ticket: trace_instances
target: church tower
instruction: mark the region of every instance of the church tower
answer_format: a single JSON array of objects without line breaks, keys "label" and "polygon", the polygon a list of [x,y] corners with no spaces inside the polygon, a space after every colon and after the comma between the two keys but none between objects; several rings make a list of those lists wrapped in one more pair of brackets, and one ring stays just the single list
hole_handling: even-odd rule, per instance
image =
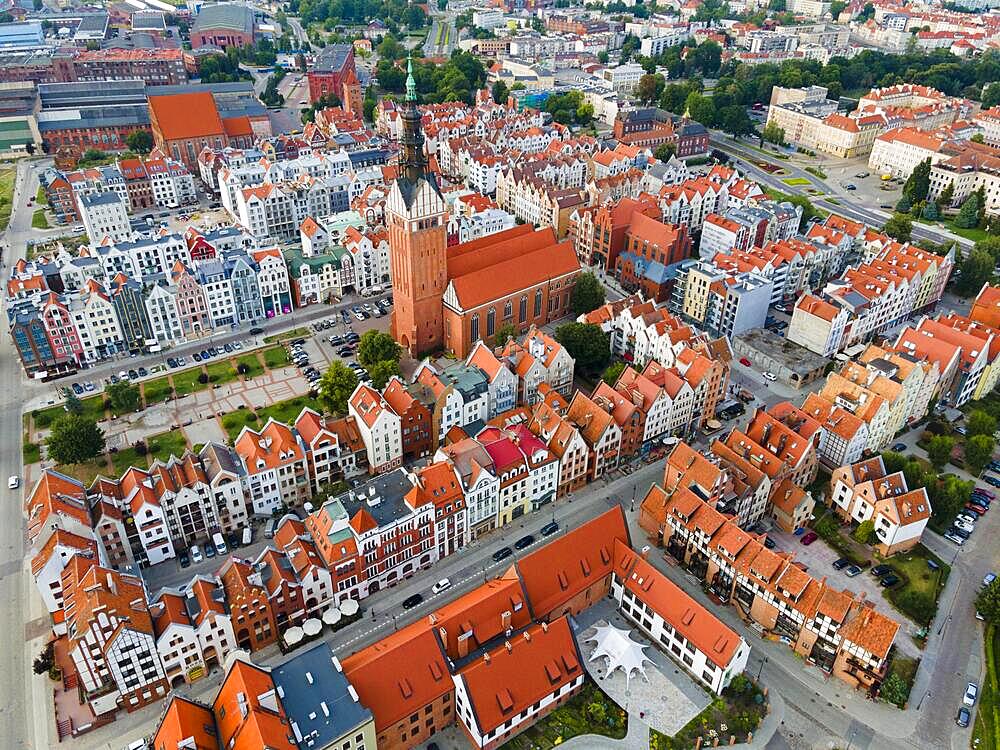
[{"label": "church tower", "polygon": [[427,173],[421,128],[421,116],[417,106],[416,86],[410,58],[408,65],[405,102],[401,115],[403,128],[399,158],[399,176],[393,185],[386,204],[386,217],[388,225],[394,308],[392,319],[392,336],[413,357],[444,349],[442,296],[447,285],[447,273],[445,204],[433,174]]},{"label": "church tower", "polygon": [[342,84],[342,94],[341,98],[343,108],[348,112],[360,118],[363,118],[363,98],[360,84],[352,66],[348,68]]}]

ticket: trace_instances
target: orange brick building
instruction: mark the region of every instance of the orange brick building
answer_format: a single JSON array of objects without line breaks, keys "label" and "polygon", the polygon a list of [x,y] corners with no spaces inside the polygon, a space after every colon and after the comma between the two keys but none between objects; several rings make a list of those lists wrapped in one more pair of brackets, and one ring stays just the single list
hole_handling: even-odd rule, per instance
[{"label": "orange brick building", "polygon": [[212,94],[208,92],[189,93],[149,96],[151,128],[157,148],[164,154],[184,163],[194,175],[199,172],[198,155],[203,148],[221,149],[226,147],[247,148],[253,146],[254,136],[250,119],[246,116],[226,118],[221,117]]}]

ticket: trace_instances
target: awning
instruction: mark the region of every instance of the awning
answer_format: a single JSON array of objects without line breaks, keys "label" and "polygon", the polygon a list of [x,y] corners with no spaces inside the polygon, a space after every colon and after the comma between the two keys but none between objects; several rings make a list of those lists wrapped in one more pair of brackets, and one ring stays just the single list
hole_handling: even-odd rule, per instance
[{"label": "awning", "polygon": [[314,618],[310,618],[303,623],[302,629],[305,634],[309,636],[314,636],[320,633],[322,629],[322,622],[318,619]]}]

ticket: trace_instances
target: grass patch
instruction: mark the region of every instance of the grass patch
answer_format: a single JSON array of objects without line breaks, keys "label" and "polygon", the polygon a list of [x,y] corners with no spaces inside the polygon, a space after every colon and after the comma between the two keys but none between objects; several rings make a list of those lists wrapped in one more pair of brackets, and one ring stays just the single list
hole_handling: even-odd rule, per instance
[{"label": "grass patch", "polygon": [[900,708],[904,708],[909,698],[912,687],[920,661],[919,659],[907,657],[896,651],[893,656],[887,677],[894,674],[901,679],[907,688],[905,696],[901,696],[902,700],[896,705]]},{"label": "grass patch", "polygon": [[262,424],[266,422],[269,417],[273,417],[276,421],[291,424],[304,408],[309,407],[323,414],[324,409],[317,400],[308,396],[300,396],[277,402],[267,407],[257,410]]},{"label": "grass patch", "polygon": [[789,178],[784,178],[780,181],[785,184],[791,186],[805,186],[812,185],[808,179],[799,177],[791,177]]},{"label": "grass patch", "polygon": [[33,213],[31,225],[36,229],[48,229],[50,226],[45,214],[45,209],[39,208]]},{"label": "grass patch", "polygon": [[303,338],[310,335],[310,331],[304,327],[300,327],[291,330],[267,336],[263,339],[265,343],[272,343],[291,340],[297,338]]},{"label": "grass patch", "polygon": [[22,446],[23,458],[23,463],[26,465],[40,462],[40,446],[25,439]]},{"label": "grass patch", "polygon": [[57,471],[74,478],[86,486],[89,486],[100,473],[108,477],[113,472],[107,465],[105,456],[101,456],[93,461],[79,464],[59,465],[55,467]]},{"label": "grass patch", "polygon": [[749,733],[756,731],[765,714],[767,702],[759,687],[742,674],[735,677],[720,697],[715,696],[710,704],[672,737],[668,737],[650,729],[650,750],[688,750],[696,746],[697,740],[701,738],[701,747],[712,747],[714,739],[718,737],[720,746],[728,746],[730,736],[735,734],[737,742],[743,742]]},{"label": "grass patch", "polygon": [[227,360],[215,362],[206,366],[206,370],[209,376],[210,382],[214,384],[224,384],[236,380],[237,374],[231,363]]},{"label": "grass patch", "polygon": [[103,395],[96,395],[80,400],[83,407],[83,416],[98,421],[103,420],[105,416],[104,399]]},{"label": "grass patch", "polygon": [[224,415],[221,419],[223,429],[226,431],[229,442],[233,443],[244,427],[250,427],[254,429],[258,429],[261,423],[256,413],[250,409],[239,409]]},{"label": "grass patch", "polygon": [[627,714],[588,678],[579,692],[564,704],[554,710],[531,727],[501,746],[505,750],[533,750],[537,748],[551,748],[573,737],[588,734],[594,734],[621,740],[626,735],[627,723]]},{"label": "grass patch", "polygon": [[178,430],[173,430],[151,436],[146,441],[148,452],[153,457],[165,461],[172,455],[180,457],[187,449],[187,443],[182,431]]},{"label": "grass patch", "polygon": [[266,364],[269,369],[275,369],[289,365],[291,361],[287,351],[281,346],[268,349],[263,352],[263,358]]},{"label": "grass patch", "polygon": [[972,747],[982,750],[998,750],[1000,746],[1000,686],[998,686],[998,665],[997,660],[1000,655],[1000,629],[993,625],[987,625],[984,632],[984,646],[986,665],[986,678],[980,687],[979,702],[973,729]]},{"label": "grass patch", "polygon": [[859,553],[848,539],[843,535],[838,517],[827,507],[817,507],[816,518],[813,522],[811,527],[826,543],[843,557],[849,559],[852,563],[863,567],[867,565],[869,561],[867,557]]},{"label": "grass patch", "polygon": [[109,454],[113,468],[115,478],[119,477],[132,466],[147,467],[148,461],[146,456],[140,456],[134,447],[128,447]]},{"label": "grass patch", "polygon": [[145,403],[147,406],[165,401],[172,395],[172,390],[168,378],[166,376],[147,381],[141,384]]},{"label": "grass patch", "polygon": [[827,174],[823,170],[817,167],[811,166],[805,166],[805,171],[821,179],[827,179]]},{"label": "grass patch", "polygon": [[[934,619],[937,609],[937,601],[950,573],[950,567],[921,544],[906,553],[897,554],[886,561],[903,582],[886,591],[886,597],[898,610],[919,625],[925,626]],[[928,559],[937,564],[939,570],[932,570],[927,563]]]},{"label": "grass patch", "polygon": [[919,217],[915,220],[920,223],[934,228],[941,229],[939,225],[943,225],[945,230],[949,231],[954,234],[974,242],[978,242],[983,240],[990,236],[986,230],[978,228],[964,228],[956,227],[953,220],[948,218],[934,221]]},{"label": "grass patch", "polygon": [[242,364],[247,370],[244,376],[247,379],[263,374],[264,370],[256,353],[249,353],[243,355],[235,360],[238,368]]},{"label": "grass patch", "polygon": [[13,167],[0,170],[0,231],[5,230],[9,223],[13,208],[13,195],[16,176],[16,171]]},{"label": "grass patch", "polygon": [[175,391],[178,397],[203,390],[208,387],[208,383],[201,383],[198,379],[203,373],[201,366],[183,371],[172,376]]},{"label": "grass patch", "polygon": [[43,206],[48,204],[47,199],[44,188],[40,185],[36,193],[36,203]]},{"label": "grass patch", "polygon": [[[46,429],[60,416],[66,413],[62,404],[57,404],[41,410],[36,410],[31,413],[35,429]],[[104,419],[105,413],[102,395],[96,395],[80,400],[83,410],[82,415],[99,422]]]}]

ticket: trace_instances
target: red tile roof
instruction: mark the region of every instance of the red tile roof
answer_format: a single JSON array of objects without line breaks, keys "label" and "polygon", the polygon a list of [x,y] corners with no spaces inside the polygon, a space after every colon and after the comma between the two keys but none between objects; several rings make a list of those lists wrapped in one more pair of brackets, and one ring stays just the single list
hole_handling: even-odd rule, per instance
[{"label": "red tile roof", "polygon": [[193,92],[149,97],[150,113],[155,126],[167,141],[179,139],[189,139],[224,135],[225,129],[211,92]]}]

